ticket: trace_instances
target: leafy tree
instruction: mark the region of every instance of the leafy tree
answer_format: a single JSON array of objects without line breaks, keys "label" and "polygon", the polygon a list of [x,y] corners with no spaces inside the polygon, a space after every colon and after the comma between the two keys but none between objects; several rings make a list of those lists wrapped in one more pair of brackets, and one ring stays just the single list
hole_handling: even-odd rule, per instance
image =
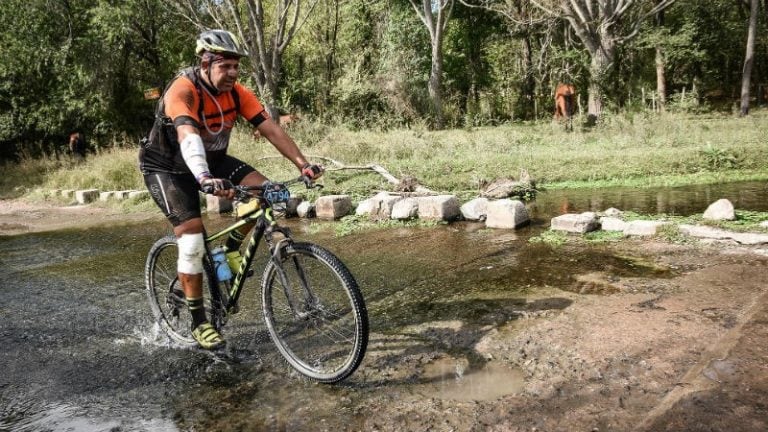
[{"label": "leafy tree", "polygon": [[[444,68],[446,93],[455,101],[458,116],[465,117],[468,122],[472,123],[483,117],[488,118],[492,112],[481,108],[483,96],[491,87],[492,83],[491,68],[487,54],[485,50],[491,40],[498,34],[505,30],[497,14],[486,10],[469,8],[461,6],[456,6],[446,35]],[[456,124],[458,119],[453,119]]]},{"label": "leafy tree", "polygon": [[277,107],[281,93],[279,87],[282,78],[284,53],[298,31],[312,13],[319,0],[276,0],[272,2],[273,10],[266,10],[262,0],[252,0],[245,2],[233,0],[173,0],[180,13],[201,30],[214,24],[218,27],[227,29],[237,34],[244,43],[251,54],[250,62],[252,66],[251,77],[256,84],[261,97],[272,117],[279,122],[279,113]]},{"label": "leafy tree", "polygon": [[641,25],[644,20],[672,4],[676,0],[663,0],[659,3],[649,5],[644,0],[549,0],[548,2],[532,0],[533,4],[552,15],[561,16],[568,21],[591,56],[588,113],[593,122],[602,112],[605,87],[610,81],[610,72],[616,61],[618,49],[625,41],[637,35]]},{"label": "leafy tree", "polygon": [[444,125],[443,102],[443,43],[446,28],[454,6],[454,0],[409,0],[417,14],[427,29],[430,37],[431,55],[431,67],[428,85],[429,94],[431,99],[437,128],[442,129]]},{"label": "leafy tree", "polygon": [[194,41],[192,36],[179,32],[174,24],[176,18],[162,0],[100,0],[91,10],[91,24],[88,35],[94,52],[100,52],[99,61],[90,62],[90,73],[101,78],[95,84],[94,89],[105,98],[106,104],[103,121],[112,124],[106,128],[116,132],[124,132],[133,138],[146,132],[152,124],[155,101],[143,97],[144,90],[155,88],[162,89],[179,68],[186,67],[193,56]]},{"label": "leafy tree", "polygon": [[[54,151],[63,145],[65,136],[73,129],[85,126],[97,120],[104,106],[102,98],[88,90],[94,80],[87,71],[87,62],[92,60],[87,38],[88,9],[92,2],[86,1],[5,0],[3,6],[4,12],[0,16],[0,43],[2,47],[4,60],[0,65],[0,157],[9,158],[20,152],[31,154]],[[22,142],[31,144],[22,149]]]},{"label": "leafy tree", "polygon": [[428,34],[421,29],[421,24],[413,12],[408,10],[407,6],[397,2],[391,2],[384,20],[380,57],[378,63],[376,79],[391,114],[407,124],[418,121],[430,110],[431,99],[426,91],[431,67],[430,42]]},{"label": "leafy tree", "polygon": [[547,45],[551,40],[551,21],[528,1],[520,0],[460,0],[463,5],[473,8],[478,8],[494,12],[504,20],[510,36],[520,41],[519,57],[522,64],[522,70],[517,85],[518,96],[515,111],[523,118],[531,118],[535,112],[537,86],[535,58],[536,44]]}]

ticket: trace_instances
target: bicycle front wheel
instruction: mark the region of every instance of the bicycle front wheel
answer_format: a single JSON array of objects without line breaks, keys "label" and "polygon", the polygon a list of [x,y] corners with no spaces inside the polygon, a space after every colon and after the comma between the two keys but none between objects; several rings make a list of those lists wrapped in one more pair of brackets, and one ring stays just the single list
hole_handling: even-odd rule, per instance
[{"label": "bicycle front wheel", "polygon": [[368,340],[368,317],[363,299],[355,279],[339,258],[320,246],[308,243],[294,243],[283,247],[279,266],[271,259],[266,266],[262,280],[263,312],[271,336],[281,353],[293,368],[309,378],[326,383],[338,382],[352,374],[360,364],[364,356]]},{"label": "bicycle front wheel", "polygon": [[[191,335],[191,317],[187,307],[185,295],[179,280],[177,272],[178,251],[177,240],[174,235],[160,238],[152,247],[148,255],[145,268],[145,276],[146,290],[151,309],[156,322],[162,331],[168,335],[170,339],[184,346],[194,346],[198,345]],[[208,288],[211,293],[218,289],[218,285],[211,275],[211,266],[207,256],[204,256],[203,286]],[[207,315],[211,317],[212,306],[211,295],[205,295],[205,306]]]}]

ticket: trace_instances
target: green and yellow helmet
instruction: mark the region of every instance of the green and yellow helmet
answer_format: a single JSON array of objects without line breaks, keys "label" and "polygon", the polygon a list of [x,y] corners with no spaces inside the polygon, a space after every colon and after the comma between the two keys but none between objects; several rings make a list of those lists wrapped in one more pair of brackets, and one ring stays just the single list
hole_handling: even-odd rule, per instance
[{"label": "green and yellow helmet", "polygon": [[234,57],[238,58],[248,56],[248,53],[235,35],[228,31],[219,29],[203,31],[197,38],[195,51],[197,55],[201,55],[207,52],[218,54],[228,57]]}]

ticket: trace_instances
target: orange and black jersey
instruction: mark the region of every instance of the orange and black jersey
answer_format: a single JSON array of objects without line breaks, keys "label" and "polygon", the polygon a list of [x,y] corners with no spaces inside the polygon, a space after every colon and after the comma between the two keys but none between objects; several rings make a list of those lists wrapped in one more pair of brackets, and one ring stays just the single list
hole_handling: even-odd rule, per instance
[{"label": "orange and black jersey", "polygon": [[180,73],[167,88],[158,107],[156,123],[152,133],[161,134],[153,139],[152,134],[142,147],[139,157],[142,173],[157,171],[164,172],[188,173],[189,169],[184,162],[180,150],[175,128],[181,125],[192,125],[198,129],[204,145],[209,164],[214,163],[226,153],[231,133],[238,115],[242,116],[256,127],[269,117],[261,103],[252,92],[237,82],[230,92],[220,93],[206,84],[200,77],[200,68],[188,68]]}]

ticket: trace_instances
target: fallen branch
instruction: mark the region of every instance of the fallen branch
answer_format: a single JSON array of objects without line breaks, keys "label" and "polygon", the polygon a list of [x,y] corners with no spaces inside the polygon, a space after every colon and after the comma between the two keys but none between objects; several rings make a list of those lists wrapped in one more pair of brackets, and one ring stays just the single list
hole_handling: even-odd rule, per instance
[{"label": "fallen branch", "polygon": [[[372,171],[377,173],[384,177],[390,184],[396,185],[401,192],[415,192],[421,194],[435,194],[437,193],[418,184],[414,178],[398,179],[381,166],[376,164],[372,164],[355,166],[349,166],[336,160],[322,156],[308,156],[312,160],[321,160],[335,165],[331,167],[326,167],[326,171],[357,170],[368,171]],[[282,158],[282,156],[268,156],[257,159],[260,160]]]}]

